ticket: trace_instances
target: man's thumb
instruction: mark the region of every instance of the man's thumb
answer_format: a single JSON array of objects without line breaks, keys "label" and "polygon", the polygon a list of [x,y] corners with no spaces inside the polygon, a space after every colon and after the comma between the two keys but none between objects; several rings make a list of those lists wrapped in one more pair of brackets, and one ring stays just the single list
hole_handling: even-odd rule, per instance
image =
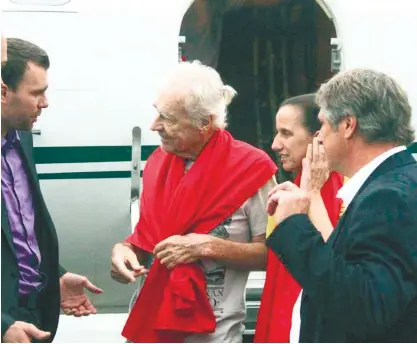
[{"label": "man's thumb", "polygon": [[103,290],[99,288],[93,284],[87,279],[84,286],[91,292],[95,294],[99,294],[103,293]]},{"label": "man's thumb", "polygon": [[29,337],[34,338],[39,340],[43,340],[49,338],[51,335],[51,333],[40,330],[35,326],[32,324],[30,325],[25,330],[25,331]]},{"label": "man's thumb", "polygon": [[128,262],[132,270],[137,271],[142,269],[140,268],[142,268],[137,259],[136,256],[131,256],[128,258]]}]

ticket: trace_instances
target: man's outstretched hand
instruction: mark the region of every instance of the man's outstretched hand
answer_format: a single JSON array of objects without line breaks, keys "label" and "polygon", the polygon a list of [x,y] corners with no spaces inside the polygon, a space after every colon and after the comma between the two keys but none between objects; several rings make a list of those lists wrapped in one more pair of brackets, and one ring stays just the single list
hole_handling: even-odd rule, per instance
[{"label": "man's outstretched hand", "polygon": [[95,294],[100,294],[104,291],[94,285],[84,276],[67,272],[60,279],[61,307],[65,314],[69,315],[73,315],[77,317],[82,316],[86,316],[92,314],[96,314],[96,309],[89,299],[85,292],[85,289]]}]

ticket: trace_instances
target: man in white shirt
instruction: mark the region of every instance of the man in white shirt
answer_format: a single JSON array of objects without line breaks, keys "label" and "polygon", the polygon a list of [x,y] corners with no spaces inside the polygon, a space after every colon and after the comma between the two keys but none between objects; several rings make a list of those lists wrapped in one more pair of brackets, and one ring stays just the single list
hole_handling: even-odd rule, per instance
[{"label": "man in white shirt", "polygon": [[267,245],[277,254],[303,288],[300,311],[301,329],[292,328],[292,339],[296,340],[294,333],[299,333],[299,342],[413,342],[417,341],[417,261],[417,164],[405,146],[414,141],[414,132],[411,126],[411,109],[406,94],[393,79],[381,73],[366,69],[352,69],[338,74],[320,88],[317,95],[317,100],[321,110],[319,117],[323,124],[319,137],[325,148],[328,157],[330,168],[350,178],[338,193],[347,209],[326,244],[307,216],[310,203],[309,195],[290,183],[283,184],[269,199],[269,209],[276,209],[275,218],[279,224],[267,241]]}]

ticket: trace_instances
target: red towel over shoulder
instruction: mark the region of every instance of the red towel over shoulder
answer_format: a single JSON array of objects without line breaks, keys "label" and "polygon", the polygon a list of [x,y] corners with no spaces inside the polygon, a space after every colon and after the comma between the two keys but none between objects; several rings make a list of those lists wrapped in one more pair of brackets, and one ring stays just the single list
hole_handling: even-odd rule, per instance
[{"label": "red towel over shoulder", "polygon": [[[217,130],[201,152],[189,171],[185,174],[184,160],[159,148],[148,158],[143,177],[144,186],[141,198],[140,219],[133,234],[126,240],[134,245],[151,253],[157,243],[173,235],[183,235],[189,233],[199,233],[206,234],[232,214],[275,174],[277,168],[266,153],[243,142],[236,140],[225,130]],[[121,334],[132,342],[183,342],[188,335],[195,333],[213,333],[216,326],[214,314],[206,295],[206,281],[202,268],[196,263],[181,265],[169,271],[156,259],[151,267],[143,287]]]}]

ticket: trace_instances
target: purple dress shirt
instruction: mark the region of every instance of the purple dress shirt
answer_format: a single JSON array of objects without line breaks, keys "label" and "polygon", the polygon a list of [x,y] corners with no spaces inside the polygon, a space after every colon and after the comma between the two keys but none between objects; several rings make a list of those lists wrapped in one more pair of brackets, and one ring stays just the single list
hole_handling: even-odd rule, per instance
[{"label": "purple dress shirt", "polygon": [[19,294],[25,294],[32,293],[42,285],[42,276],[39,270],[41,259],[40,252],[34,228],[35,218],[32,194],[28,178],[22,158],[18,149],[19,139],[17,132],[13,131],[7,134],[6,138],[2,137],[2,145],[1,152],[2,156],[1,167],[1,189],[8,215],[9,224],[13,239],[14,246],[17,257],[20,275],[19,280]]}]

